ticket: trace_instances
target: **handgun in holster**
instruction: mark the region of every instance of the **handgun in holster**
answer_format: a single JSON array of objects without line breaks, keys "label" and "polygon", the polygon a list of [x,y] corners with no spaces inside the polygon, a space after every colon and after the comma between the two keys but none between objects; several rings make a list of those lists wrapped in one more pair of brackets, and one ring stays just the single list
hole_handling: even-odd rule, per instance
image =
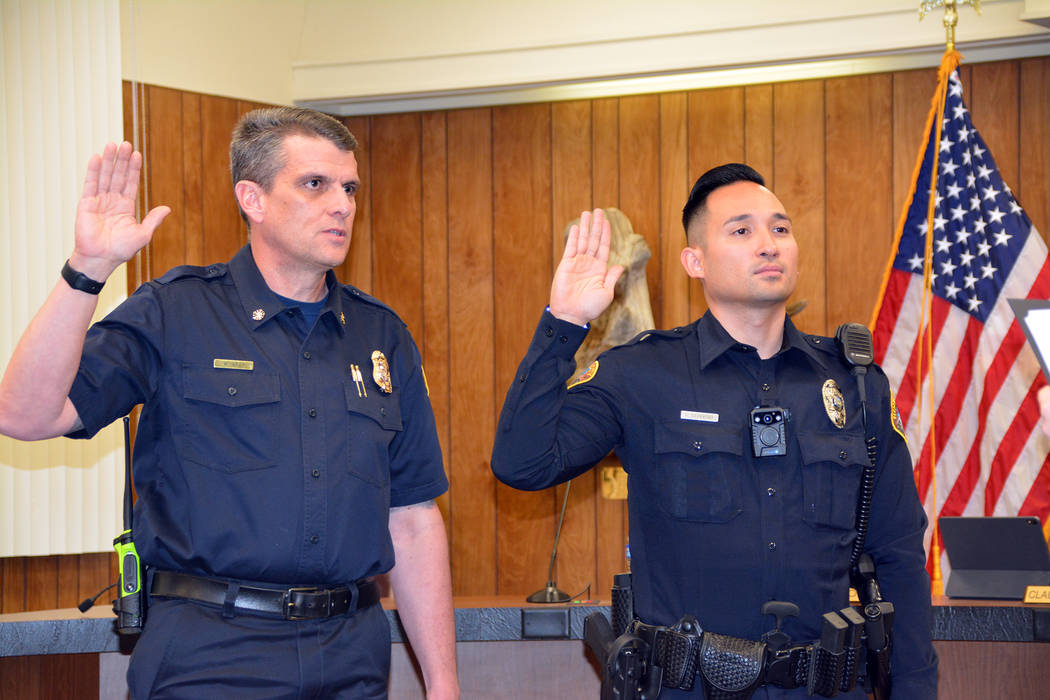
[{"label": "handgun in holster", "polygon": [[602,671],[601,700],[653,700],[658,697],[662,689],[662,668],[651,664],[652,650],[648,643],[629,629],[633,617],[633,595],[631,587],[631,574],[616,574],[614,581],[611,612],[613,624],[601,613],[592,613],[584,619],[584,640],[600,663]]},{"label": "handgun in holster", "polygon": [[125,484],[123,510],[124,531],[113,541],[118,561],[119,578],[118,583],[118,596],[113,602],[113,610],[117,617],[116,626],[119,634],[137,634],[141,632],[144,623],[146,610],[146,582],[144,578],[144,569],[136,549],[132,533],[133,511],[131,463],[131,451],[129,419],[124,417],[125,468]]},{"label": "handgun in holster", "polygon": [[662,668],[650,664],[651,648],[644,640],[629,631],[615,638],[608,619],[598,611],[587,616],[584,627],[584,639],[599,661],[602,669],[601,700],[656,700],[662,689]]}]

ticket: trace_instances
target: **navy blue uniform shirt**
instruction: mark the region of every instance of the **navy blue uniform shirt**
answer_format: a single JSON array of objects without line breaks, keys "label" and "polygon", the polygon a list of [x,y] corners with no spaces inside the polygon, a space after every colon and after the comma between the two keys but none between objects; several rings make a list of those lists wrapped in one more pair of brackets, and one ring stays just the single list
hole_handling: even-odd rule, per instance
[{"label": "navy blue uniform shirt", "polygon": [[[566,390],[565,383],[575,369],[573,357],[587,330],[555,318],[546,312],[508,393],[499,422],[493,455],[493,471],[503,481],[518,488],[539,489],[578,476],[614,449],[629,476],[629,512],[635,612],[645,623],[672,624],[687,612],[696,615],[705,630],[755,640],[775,625],[772,617],[759,614],[763,603],[772,599],[795,602],[802,612],[783,627],[796,642],[819,639],[821,614],[848,606],[848,571],[860,477],[867,457],[857,384],[833,339],[803,335],[786,319],[782,351],[763,361],[754,348],[736,342],[710,313],[688,327],[652,332],[601,355],[591,378]],[[936,658],[930,638],[930,592],[923,547],[926,518],[918,500],[906,442],[892,427],[889,384],[879,368],[871,367],[866,385],[870,429],[878,438],[877,478],[866,550],[872,554],[885,598],[895,604],[894,698],[935,698]],[[786,456],[754,457],[748,415],[758,405],[780,406],[789,410]],[[822,388],[833,379],[845,403],[846,423],[836,428],[823,400]],[[768,688],[769,697],[807,693]]]},{"label": "navy blue uniform shirt", "polygon": [[[143,562],[162,569],[276,584],[335,584],[387,571],[395,563],[388,525],[389,508],[422,502],[442,494],[448,486],[417,348],[403,322],[386,306],[327,274],[328,296],[312,328],[304,327],[301,310],[282,301],[268,288],[246,245],[228,264],[179,267],[146,284],[88,332],[80,367],[69,395],[85,428],[69,436],[86,438],[142,402],[134,455],[135,510],[134,537]],[[380,351],[388,364],[391,393],[384,392],[373,376],[373,351]]]}]

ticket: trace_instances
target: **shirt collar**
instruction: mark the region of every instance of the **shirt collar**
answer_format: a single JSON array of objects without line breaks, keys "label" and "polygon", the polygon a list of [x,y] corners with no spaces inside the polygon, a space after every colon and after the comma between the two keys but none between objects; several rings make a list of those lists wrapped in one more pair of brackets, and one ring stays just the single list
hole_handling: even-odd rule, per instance
[{"label": "shirt collar", "polygon": [[[243,246],[228,264],[231,277],[238,291],[245,315],[250,326],[254,331],[277,316],[286,306],[267,285],[254,260],[249,243]],[[341,295],[338,291],[338,282],[333,271],[329,269],[325,275],[325,283],[329,291],[321,315],[331,312],[341,335],[345,334],[347,321],[344,312]]]},{"label": "shirt collar", "polygon": [[[754,349],[753,347],[736,341],[725,329],[709,310],[697,323],[697,333],[699,344],[700,369],[704,369],[713,361],[728,351],[736,349]],[[822,368],[827,367],[825,360],[818,351],[811,346],[806,337],[794,325],[790,318],[785,315],[783,344],[779,354],[792,350],[801,351]]]}]

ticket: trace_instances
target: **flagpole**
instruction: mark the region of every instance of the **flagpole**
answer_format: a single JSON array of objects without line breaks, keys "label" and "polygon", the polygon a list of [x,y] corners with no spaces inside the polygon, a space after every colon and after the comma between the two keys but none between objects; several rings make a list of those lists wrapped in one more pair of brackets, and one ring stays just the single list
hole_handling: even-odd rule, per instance
[{"label": "flagpole", "polygon": [[[924,356],[929,365],[929,380],[928,384],[929,408],[930,473],[933,510],[931,542],[931,554],[933,562],[932,585],[934,593],[943,593],[940,559],[941,550],[938,517],[940,508],[937,497],[937,452],[935,423],[936,405],[932,342],[932,283],[931,274],[933,255],[932,249],[939,159],[938,154],[934,152],[928,199],[927,226],[924,263],[923,296],[920,327],[925,343],[919,342],[923,349],[919,354],[916,394],[919,402],[919,416],[922,417],[922,361]],[[945,11],[943,21],[946,33],[946,48],[938,73],[938,87],[931,110],[931,117],[935,119],[936,134],[934,144],[941,142],[943,119],[936,117],[943,115],[948,92],[948,84],[951,74],[958,66],[962,57],[955,49],[955,30],[958,20],[957,4],[970,4],[980,15],[980,0],[924,0],[920,3],[919,16],[920,22],[930,10],[943,6]]]},{"label": "flagpole", "polygon": [[[928,197],[927,224],[924,251],[923,293],[920,321],[920,350],[916,378],[916,394],[919,403],[917,415],[922,416],[923,406],[923,360],[928,364],[928,405],[930,473],[933,510],[931,542],[931,554],[933,563],[932,586],[939,595],[943,590],[940,562],[939,526],[937,520],[939,509],[937,498],[937,463],[935,417],[936,411],[932,337],[932,289],[933,237],[939,162],[938,153],[934,150]],[[948,79],[959,63],[960,55],[949,47],[943,56],[938,75],[938,86],[933,105],[935,135],[932,144],[939,144],[942,137],[943,119],[937,117],[943,114],[948,91]],[[920,419],[919,434],[923,434]]]}]

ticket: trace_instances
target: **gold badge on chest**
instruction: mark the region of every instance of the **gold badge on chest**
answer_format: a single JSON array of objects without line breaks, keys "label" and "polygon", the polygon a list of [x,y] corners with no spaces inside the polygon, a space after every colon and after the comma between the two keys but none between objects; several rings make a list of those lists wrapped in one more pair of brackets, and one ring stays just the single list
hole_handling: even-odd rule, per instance
[{"label": "gold badge on chest", "polygon": [[373,379],[381,391],[388,394],[392,393],[392,385],[389,367],[387,359],[383,353],[378,350],[374,350],[371,355],[373,367]]},{"label": "gold badge on chest", "polygon": [[844,428],[846,421],[846,415],[844,399],[839,387],[833,379],[829,379],[822,385],[822,396],[825,409],[828,416],[832,423],[839,429]]}]

